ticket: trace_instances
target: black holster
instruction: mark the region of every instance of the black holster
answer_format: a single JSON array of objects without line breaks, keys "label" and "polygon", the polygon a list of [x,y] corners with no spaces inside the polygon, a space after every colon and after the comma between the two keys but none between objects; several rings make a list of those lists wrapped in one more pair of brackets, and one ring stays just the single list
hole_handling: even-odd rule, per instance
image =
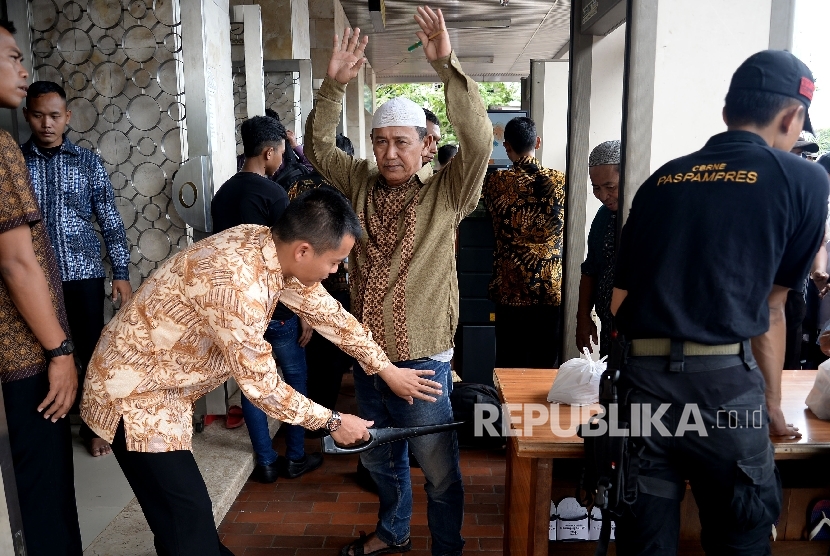
[{"label": "black holster", "polygon": [[602,530],[595,554],[599,556],[606,554],[610,537],[611,521],[623,514],[637,500],[640,455],[643,449],[630,437],[630,429],[628,419],[627,392],[618,392],[619,364],[624,356],[625,346],[624,341],[615,339],[608,368],[603,375],[600,384],[600,402],[604,412],[595,416],[586,424],[578,427],[578,435],[584,439],[585,458],[582,484],[580,488],[580,497],[586,505],[590,504],[600,509],[603,516]]}]

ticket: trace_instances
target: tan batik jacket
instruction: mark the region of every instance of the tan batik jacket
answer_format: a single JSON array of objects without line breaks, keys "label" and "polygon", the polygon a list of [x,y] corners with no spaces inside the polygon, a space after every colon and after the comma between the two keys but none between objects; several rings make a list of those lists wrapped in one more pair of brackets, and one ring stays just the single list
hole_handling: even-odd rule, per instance
[{"label": "tan batik jacket", "polygon": [[111,443],[119,422],[123,417],[128,450],[144,452],[160,452],[191,449],[193,403],[233,375],[248,399],[272,417],[313,430],[323,427],[332,412],[304,397],[282,381],[277,372],[270,345],[262,338],[278,300],[311,324],[315,330],[357,359],[369,374],[380,372],[390,361],[372,339],[370,333],[318,284],[306,287],[294,278],[284,279],[272,235],[267,227],[243,224],[197,243],[171,258],[153,273],[105,328],[87,370],[81,409],[82,419],[102,438]]},{"label": "tan batik jacket", "polygon": [[451,348],[458,320],[459,299],[456,268],[455,233],[460,221],[477,207],[481,196],[481,187],[493,146],[492,127],[475,81],[464,74],[454,53],[431,63],[444,85],[447,113],[459,140],[459,153],[435,175],[429,165],[423,167],[404,185],[392,188],[386,185],[375,162],[352,157],[336,148],[335,136],[346,87],[332,78],[324,79],[306,126],[304,153],[319,172],[351,201],[365,232],[355,245],[349,260],[349,277],[351,284],[351,308],[357,318],[368,327],[392,361],[405,361],[439,354]]}]

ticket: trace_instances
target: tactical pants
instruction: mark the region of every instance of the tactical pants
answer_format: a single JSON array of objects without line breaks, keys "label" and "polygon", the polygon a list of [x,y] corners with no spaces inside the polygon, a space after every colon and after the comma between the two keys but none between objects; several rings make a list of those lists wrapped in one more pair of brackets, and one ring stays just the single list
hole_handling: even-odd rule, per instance
[{"label": "tactical pants", "polygon": [[[714,408],[698,407],[702,427],[698,426],[694,412],[685,404],[674,403],[658,420],[656,412],[664,400],[634,389],[629,398],[632,410],[645,413],[645,404],[650,404],[649,411],[673,436],[665,436],[653,425],[650,436],[640,436],[636,441],[645,448],[641,457],[639,491],[636,503],[616,524],[617,553],[624,556],[677,554],[680,520],[680,505],[685,489],[684,480],[688,479],[698,507],[702,527],[701,542],[707,555],[746,555],[758,556],[771,554],[769,538],[772,525],[779,515],[782,503],[780,477],[774,463],[774,451],[768,436],[768,417],[763,393],[754,391]],[[693,423],[695,430],[687,430],[677,437],[679,425]],[[667,490],[674,490],[677,496],[666,497]],[[666,490],[667,484],[675,486]]]}]

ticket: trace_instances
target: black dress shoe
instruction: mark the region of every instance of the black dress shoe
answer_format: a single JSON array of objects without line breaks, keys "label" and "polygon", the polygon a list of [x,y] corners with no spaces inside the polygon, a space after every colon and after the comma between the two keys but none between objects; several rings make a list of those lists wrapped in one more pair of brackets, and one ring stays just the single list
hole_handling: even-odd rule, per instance
[{"label": "black dress shoe", "polygon": [[267,484],[275,482],[278,478],[279,474],[278,469],[278,460],[268,465],[256,465],[252,474],[251,479],[257,482]]},{"label": "black dress shoe", "polygon": [[321,466],[323,458],[320,452],[306,453],[301,460],[294,461],[283,458],[283,462],[281,466],[281,474],[290,479],[296,478]]}]

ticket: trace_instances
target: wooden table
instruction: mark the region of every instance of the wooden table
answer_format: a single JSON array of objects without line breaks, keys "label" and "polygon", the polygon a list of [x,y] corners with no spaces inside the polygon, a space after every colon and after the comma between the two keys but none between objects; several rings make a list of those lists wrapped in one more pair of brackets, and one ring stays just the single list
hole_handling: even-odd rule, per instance
[{"label": "wooden table", "polygon": [[[505,404],[542,404],[553,409],[552,418],[559,418],[559,431],[554,435],[549,422],[527,428],[522,421],[524,416],[521,410],[511,413],[511,430],[522,429],[524,436],[512,436],[508,443],[505,494],[506,498],[504,556],[540,556],[548,554],[549,546],[548,535],[553,465],[555,460],[583,457],[583,442],[576,434],[576,427],[599,409],[593,405],[573,414],[572,406],[548,404],[546,397],[556,375],[557,370],[523,369],[495,369],[496,386]],[[774,440],[776,460],[799,459],[803,460],[830,455],[830,422],[819,420],[806,406],[804,401],[814,382],[816,371],[784,371],[782,382],[782,407],[788,422],[794,423],[803,434],[802,438]],[[828,542],[781,542],[802,539],[805,507],[811,495],[830,497],[830,488],[795,496],[785,489],[784,506],[778,528],[780,541],[773,543],[774,554],[827,554]],[[570,544],[566,553],[593,554],[594,543]],[[697,518],[697,513],[684,508],[682,519]],[[804,507],[787,512],[790,502],[796,501]],[[565,548],[565,544],[557,543],[557,547]]]}]

